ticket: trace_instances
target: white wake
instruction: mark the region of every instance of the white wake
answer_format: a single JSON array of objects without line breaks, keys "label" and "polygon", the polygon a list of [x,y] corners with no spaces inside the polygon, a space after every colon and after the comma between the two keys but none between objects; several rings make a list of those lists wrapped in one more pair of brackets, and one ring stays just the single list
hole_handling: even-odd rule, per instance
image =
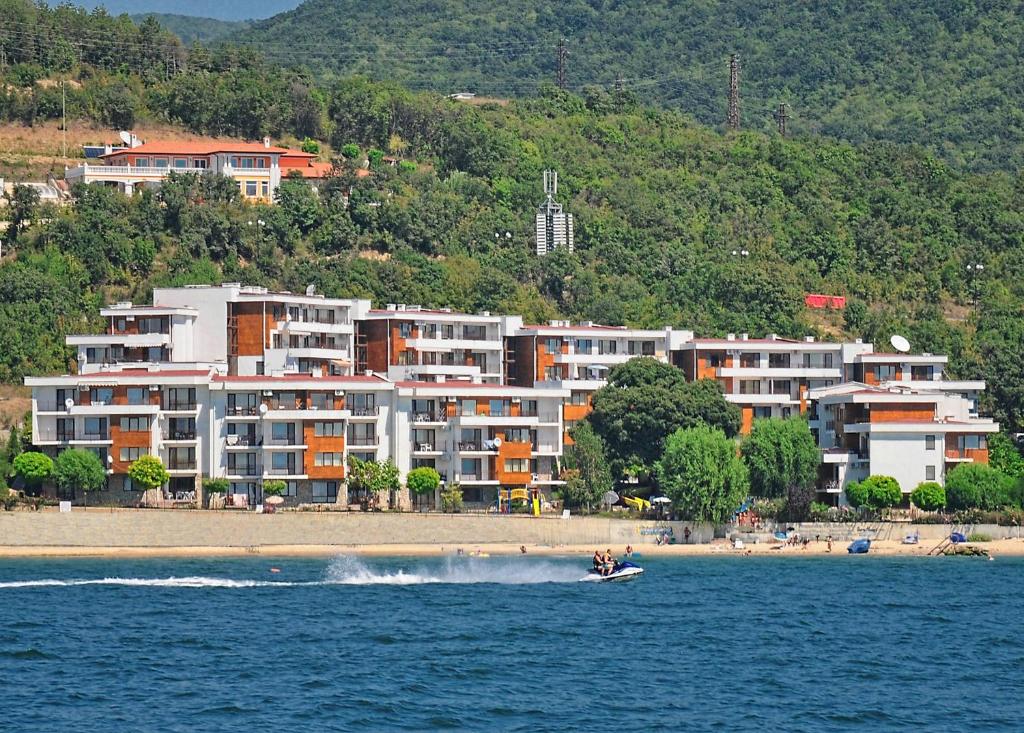
[{"label": "white wake", "polygon": [[327,582],[348,585],[407,585],[430,584],[510,584],[514,585],[577,582],[583,571],[569,564],[515,557],[494,558],[450,557],[440,563],[424,562],[408,570],[401,569],[392,571],[376,570],[359,558],[352,556],[338,556],[332,560],[327,569]]}]

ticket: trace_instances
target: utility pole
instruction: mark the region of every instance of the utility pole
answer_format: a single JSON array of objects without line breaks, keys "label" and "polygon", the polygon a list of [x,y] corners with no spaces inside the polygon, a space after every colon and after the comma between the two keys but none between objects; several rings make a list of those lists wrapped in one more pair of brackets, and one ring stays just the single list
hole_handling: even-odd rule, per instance
[{"label": "utility pole", "polygon": [[727,121],[727,126],[733,130],[738,130],[740,125],[739,96],[739,55],[734,53],[730,57],[730,64],[729,99]]},{"label": "utility pole", "polygon": [[560,37],[557,50],[557,86],[564,90],[566,87],[566,71],[568,51],[565,37]]},{"label": "utility pole", "polygon": [[787,105],[785,102],[779,104],[779,106],[776,117],[779,133],[781,137],[786,137],[786,124],[788,117],[786,109]]}]

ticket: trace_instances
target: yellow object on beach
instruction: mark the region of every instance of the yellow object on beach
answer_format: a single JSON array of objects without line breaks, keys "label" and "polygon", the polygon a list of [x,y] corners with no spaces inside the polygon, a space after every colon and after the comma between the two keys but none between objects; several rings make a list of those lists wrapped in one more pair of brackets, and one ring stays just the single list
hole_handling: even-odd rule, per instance
[{"label": "yellow object on beach", "polygon": [[652,503],[645,499],[636,497],[624,497],[623,500],[626,504],[628,506],[639,511],[646,511],[652,509]]}]

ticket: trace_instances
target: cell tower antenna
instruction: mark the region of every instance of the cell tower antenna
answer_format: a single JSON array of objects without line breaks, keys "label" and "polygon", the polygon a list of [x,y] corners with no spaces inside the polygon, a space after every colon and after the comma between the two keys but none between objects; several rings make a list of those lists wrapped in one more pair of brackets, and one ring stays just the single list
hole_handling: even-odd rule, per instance
[{"label": "cell tower antenna", "polygon": [[729,97],[727,121],[727,126],[733,130],[738,130],[740,125],[740,111],[739,88],[740,66],[739,55],[734,53],[730,57],[729,70],[730,68],[729,93]]}]

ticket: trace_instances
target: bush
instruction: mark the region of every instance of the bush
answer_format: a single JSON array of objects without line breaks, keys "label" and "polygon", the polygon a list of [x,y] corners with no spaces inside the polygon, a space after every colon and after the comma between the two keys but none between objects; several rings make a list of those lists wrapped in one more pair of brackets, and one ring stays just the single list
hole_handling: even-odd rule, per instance
[{"label": "bush", "polygon": [[411,161],[406,161],[404,160],[399,162],[398,167],[399,171],[404,172],[412,172],[416,170],[417,166],[415,162]]},{"label": "bush", "polygon": [[318,142],[306,136],[301,145],[301,151],[312,154],[318,154],[320,151],[320,146]]},{"label": "bush", "polygon": [[36,487],[44,481],[52,476],[54,471],[54,462],[49,456],[38,452],[26,452],[13,457],[13,468],[17,475],[21,477],[27,486]]},{"label": "bush", "polygon": [[418,496],[431,494],[437,489],[440,483],[440,475],[434,468],[425,466],[410,470],[407,475],[406,480],[406,484],[410,492]]},{"label": "bush", "polygon": [[850,505],[856,508],[867,506],[868,502],[868,488],[861,482],[852,482],[847,485],[845,492],[846,498]]},{"label": "bush", "polygon": [[270,480],[263,483],[263,494],[266,496],[279,496],[284,494],[287,489],[287,485],[285,481],[281,480]]},{"label": "bush", "polygon": [[350,160],[356,158],[360,152],[359,146],[353,143],[349,143],[344,145],[343,145],[340,151],[343,157]]},{"label": "bush", "polygon": [[861,482],[862,489],[866,490],[867,506],[874,509],[880,509],[898,505],[902,500],[902,492],[899,484],[893,477],[878,475],[873,475]]},{"label": "bush", "polygon": [[129,466],[128,474],[134,484],[146,490],[151,490],[161,487],[169,480],[170,476],[159,457],[151,455],[146,455],[140,457]]},{"label": "bush", "polygon": [[992,537],[985,533],[975,532],[967,535],[967,542],[974,542],[979,543],[984,542],[988,542],[992,541]]},{"label": "bush", "polygon": [[463,493],[459,484],[455,484],[448,487],[441,492],[441,507],[443,512],[448,513],[457,513],[461,511],[463,503]]},{"label": "bush", "polygon": [[370,149],[367,154],[367,156],[371,168],[378,168],[382,162],[384,157],[384,152],[379,149]]},{"label": "bush", "polygon": [[984,464],[966,463],[958,466],[947,474],[945,490],[948,508],[954,510],[975,509],[995,510],[1011,504],[1014,493],[1014,481],[1003,473]]},{"label": "bush", "polygon": [[932,511],[943,509],[946,504],[946,497],[945,490],[941,485],[936,482],[923,482],[915,488],[911,495],[911,500],[915,506],[926,511]]},{"label": "bush", "polygon": [[230,485],[227,479],[219,478],[209,478],[203,480],[202,485],[204,493],[209,494],[224,494],[228,492]]}]

